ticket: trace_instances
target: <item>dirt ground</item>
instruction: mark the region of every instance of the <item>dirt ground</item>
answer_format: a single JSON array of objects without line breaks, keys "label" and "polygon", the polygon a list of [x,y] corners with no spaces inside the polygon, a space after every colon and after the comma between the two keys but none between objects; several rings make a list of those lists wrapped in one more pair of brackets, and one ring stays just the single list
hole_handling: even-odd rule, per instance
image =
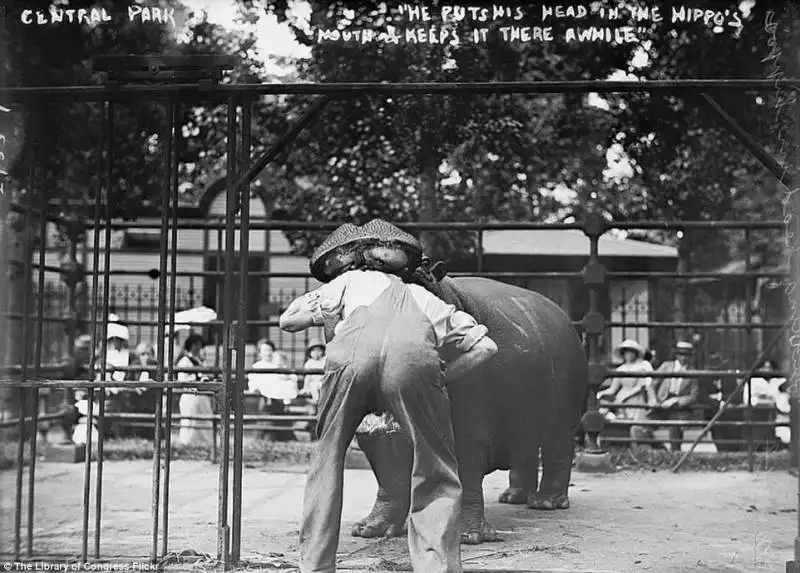
[{"label": "dirt ground", "polygon": [[[536,512],[495,502],[507,482],[507,472],[495,472],[484,481],[490,521],[500,530],[503,542],[463,548],[464,570],[523,571],[726,572],[783,571],[792,551],[797,524],[795,479],[786,472],[743,472],[685,473],[625,471],[610,475],[573,474],[572,509],[558,512]],[[304,485],[304,467],[272,467],[249,464],[244,474],[242,556],[257,564],[296,563],[298,522]],[[147,557],[151,540],[151,461],[104,463],[103,511],[101,557]],[[36,554],[80,554],[84,465],[47,463],[36,467],[35,550]],[[170,551],[195,550],[202,553],[216,554],[217,467],[206,462],[174,461],[171,474]],[[369,511],[377,486],[370,470],[346,470],[345,501],[339,562],[341,570],[410,570],[405,539],[364,540],[350,537],[349,526]],[[13,542],[15,471],[0,471],[0,545],[7,556]]]}]

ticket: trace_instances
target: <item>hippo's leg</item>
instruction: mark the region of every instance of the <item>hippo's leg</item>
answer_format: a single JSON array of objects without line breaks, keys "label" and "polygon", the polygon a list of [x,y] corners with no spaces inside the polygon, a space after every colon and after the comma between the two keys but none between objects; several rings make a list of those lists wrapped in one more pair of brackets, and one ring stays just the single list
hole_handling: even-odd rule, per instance
[{"label": "hippo's leg", "polygon": [[559,428],[560,431],[556,432],[547,440],[542,448],[542,478],[537,492],[529,496],[527,504],[529,508],[541,510],[569,509],[570,504],[568,494],[574,450],[574,430],[570,428]]},{"label": "hippo's leg", "polygon": [[375,433],[357,433],[358,443],[368,460],[377,479],[379,488],[374,505],[369,515],[356,523],[351,530],[352,536],[369,538],[400,536],[406,534],[406,522],[410,507],[411,474],[413,454],[411,442],[405,434],[399,431],[384,431]]},{"label": "hippo's leg", "polygon": [[459,443],[459,439],[456,435],[456,450],[459,463],[459,476],[462,487],[462,496],[460,526],[461,530],[461,540],[463,544],[474,545],[498,540],[497,532],[486,520],[482,482],[486,472],[487,464],[483,450],[474,443]]},{"label": "hippo's leg", "polygon": [[499,503],[516,504],[525,504],[529,498],[530,492],[537,492],[538,485],[539,447],[531,448],[526,445],[526,449],[534,450],[524,452],[524,458],[518,462],[513,462],[509,475],[509,487],[500,494]]}]

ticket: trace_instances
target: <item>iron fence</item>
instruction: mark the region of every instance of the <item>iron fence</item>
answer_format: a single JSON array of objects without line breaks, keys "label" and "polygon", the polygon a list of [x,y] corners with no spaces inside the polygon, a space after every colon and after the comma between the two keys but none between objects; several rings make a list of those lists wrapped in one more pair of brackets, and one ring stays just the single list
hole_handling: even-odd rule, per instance
[{"label": "iron fence", "polygon": [[[246,328],[233,328],[250,323],[275,328],[275,320],[248,321],[248,280],[234,280],[249,276],[246,256],[237,270],[227,264],[223,273],[222,320],[213,325],[221,328],[221,367],[204,369],[176,369],[174,347],[163,344],[165,333],[173,330],[179,302],[177,284],[177,230],[184,226],[224,230],[226,260],[234,260],[236,230],[240,230],[238,250],[247,253],[250,229],[329,230],[339,223],[282,222],[250,219],[246,190],[261,170],[284,151],[302,129],[318,117],[331,97],[385,94],[531,93],[576,92],[702,92],[709,102],[716,104],[710,94],[718,90],[769,91],[800,88],[800,80],[688,80],[637,82],[586,81],[467,84],[290,84],[220,85],[213,78],[231,62],[225,58],[204,59],[196,56],[193,61],[205,64],[205,74],[183,84],[158,84],[163,72],[178,61],[162,57],[149,69],[155,75],[147,85],[136,84],[134,78],[141,78],[142,58],[106,60],[113,77],[106,86],[34,87],[3,88],[0,92],[15,105],[26,105],[37,98],[69,98],[98,101],[102,107],[102,138],[96,166],[104,181],[95,192],[94,213],[85,227],[110,244],[110,229],[142,227],[141,223],[112,221],[111,212],[114,118],[118,107],[133,97],[155,96],[165,102],[168,123],[161,138],[164,157],[161,221],[154,225],[161,234],[156,320],[130,320],[128,324],[155,328],[158,353],[154,379],[134,385],[155,390],[150,557],[153,563],[168,552],[171,437],[174,392],[186,389],[210,391],[216,394],[220,441],[217,538],[217,555],[227,568],[239,561],[241,552],[242,491]],[[2,306],[2,317],[10,335],[2,350],[4,388],[18,389],[18,446],[13,558],[23,556],[23,515],[26,519],[25,555],[34,556],[36,439],[29,440],[30,457],[26,493],[24,489],[24,435],[35,435],[40,419],[40,390],[87,388],[90,413],[97,402],[97,418],[104,421],[107,388],[126,386],[108,379],[108,344],[100,333],[111,308],[110,249],[93,248],[88,327],[98,356],[91,352],[89,372],[99,369],[100,380],[88,379],[45,361],[45,296],[32,297],[34,284],[45,285],[45,249],[39,249],[34,279],[33,235],[45,236],[47,221],[72,229],[81,223],[57,212],[37,193],[42,158],[36,143],[44,132],[35,122],[28,126],[30,168],[21,205],[4,195],[4,213],[11,208],[25,217],[23,251],[16,260],[3,251],[4,263],[15,267]],[[678,376],[701,378],[731,376],[738,380],[735,395],[756,372],[756,363],[775,348],[787,330],[785,319],[754,322],[749,304],[742,322],[725,324],[703,320],[662,320],[657,315],[638,322],[607,320],[601,310],[602,294],[608,283],[627,274],[607,271],[598,252],[599,238],[610,229],[742,229],[746,234],[755,229],[784,229],[784,221],[740,222],[676,221],[610,223],[598,215],[589,215],[582,223],[549,225],[534,223],[445,223],[401,225],[409,230],[442,229],[477,232],[477,274],[507,278],[553,276],[558,273],[484,273],[481,244],[483,231],[490,229],[581,229],[589,239],[588,262],[581,272],[557,274],[582,281],[588,293],[586,313],[575,323],[585,337],[590,366],[590,390],[584,423],[586,451],[593,455],[604,451],[599,439],[604,423],[595,393],[602,380],[615,374],[603,360],[602,338],[609,328],[642,328],[686,332],[725,329],[746,331],[747,356],[754,359],[746,369],[686,371]],[[190,98],[225,100],[227,107],[226,215],[224,221],[182,222],[178,217],[178,113]],[[321,94],[284,137],[258,158],[252,158],[251,105],[254,97],[269,93]],[[86,455],[83,497],[81,560],[100,559],[103,506],[104,435],[98,434],[96,461]],[[70,353],[82,322],[75,304],[81,278],[62,269],[68,291],[67,348]],[[731,118],[719,113],[730,129],[784,184],[792,185],[792,177],[738,131]],[[178,372],[215,374],[215,381],[175,381]],[[678,272],[659,275],[682,281],[723,274]],[[773,339],[758,350],[751,335],[755,331],[772,331]],[[748,255],[744,276],[783,275],[753,269]],[[745,286],[745,301],[753,299],[750,281]],[[90,525],[92,504],[94,538],[90,552]],[[92,432],[87,433],[86,451],[93,450]],[[714,426],[725,406],[703,428]],[[90,503],[92,477],[95,485],[95,503]]]}]

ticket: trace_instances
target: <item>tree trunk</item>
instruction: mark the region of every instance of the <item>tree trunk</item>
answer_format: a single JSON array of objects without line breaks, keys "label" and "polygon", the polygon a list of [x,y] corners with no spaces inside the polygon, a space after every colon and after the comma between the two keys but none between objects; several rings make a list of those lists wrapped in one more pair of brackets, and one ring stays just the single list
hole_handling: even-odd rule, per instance
[{"label": "tree trunk", "polygon": [[[27,225],[36,223],[29,223],[25,217],[16,213],[11,213],[6,219],[5,224],[6,266],[4,276],[7,280],[3,281],[5,288],[2,294],[7,312],[22,316],[25,311],[25,299],[28,298],[28,316],[35,312],[31,265],[24,265],[26,257],[31,258],[31,251],[27,246]],[[21,365],[23,361],[23,319],[3,317],[2,330],[5,336],[3,347],[3,365]],[[19,390],[5,385],[0,391],[0,407],[2,417],[15,419],[19,402]],[[35,330],[33,318],[29,319],[28,340],[32,341]],[[33,353],[32,342],[28,347],[28,363],[30,364]],[[15,379],[18,375],[12,375]]]},{"label": "tree trunk", "polygon": [[[437,221],[438,202],[437,191],[437,174],[436,167],[429,165],[423,165],[419,179],[420,222],[428,223]],[[423,231],[420,237],[423,247],[424,252],[432,257],[438,257],[439,245],[439,239],[437,231]]]}]

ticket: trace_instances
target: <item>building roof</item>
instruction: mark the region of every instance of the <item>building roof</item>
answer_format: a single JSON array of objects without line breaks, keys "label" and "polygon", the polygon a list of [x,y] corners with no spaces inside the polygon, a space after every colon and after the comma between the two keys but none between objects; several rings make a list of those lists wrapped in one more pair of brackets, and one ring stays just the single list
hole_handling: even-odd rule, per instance
[{"label": "building roof", "polygon": [[[590,248],[590,240],[581,230],[537,229],[535,230],[511,230],[485,231],[483,241],[483,254],[542,256],[589,256]],[[613,237],[606,233],[600,237],[598,248],[600,257],[678,258],[677,248],[640,241]]]}]

